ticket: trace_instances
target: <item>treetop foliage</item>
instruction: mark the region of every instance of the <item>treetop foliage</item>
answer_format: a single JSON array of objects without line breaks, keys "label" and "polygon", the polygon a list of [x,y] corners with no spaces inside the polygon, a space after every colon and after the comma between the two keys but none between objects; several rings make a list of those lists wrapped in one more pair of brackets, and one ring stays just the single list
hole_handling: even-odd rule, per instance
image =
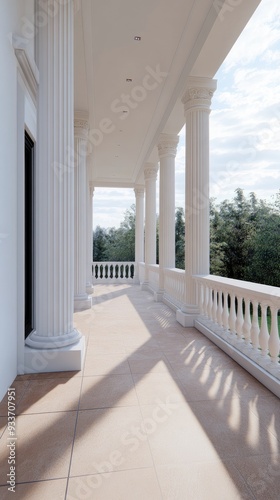
[{"label": "treetop foliage", "polygon": [[[264,200],[259,200],[253,192],[247,198],[239,187],[235,192],[234,198],[217,204],[214,198],[210,200],[210,273],[216,275],[280,287],[280,189],[271,203]],[[113,228],[105,229],[97,226],[93,234],[93,260],[98,262],[103,261],[135,261],[135,205],[132,205],[124,214],[124,219],[118,229]],[[183,208],[178,207],[175,213],[175,234],[176,268],[185,269],[185,220]],[[158,223],[157,225],[157,248],[158,246]]]}]

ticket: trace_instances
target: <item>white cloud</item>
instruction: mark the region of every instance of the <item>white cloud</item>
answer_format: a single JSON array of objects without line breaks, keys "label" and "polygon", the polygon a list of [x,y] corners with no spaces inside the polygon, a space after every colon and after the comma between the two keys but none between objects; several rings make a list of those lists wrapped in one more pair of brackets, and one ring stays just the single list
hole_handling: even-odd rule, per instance
[{"label": "white cloud", "polygon": [[[216,197],[218,201],[233,198],[235,189],[241,187],[247,194],[253,191],[262,199],[271,197],[280,188],[280,18],[280,3],[275,0],[263,0],[217,74],[218,87],[213,99],[210,120],[210,195]],[[119,226],[125,212],[135,201],[133,189],[105,189],[97,188],[94,197],[94,226],[98,224],[104,227]],[[177,151],[175,177],[176,191],[175,206],[184,206],[185,178],[185,128],[180,131],[180,138]],[[157,211],[158,209],[158,186],[157,188]]]},{"label": "white cloud", "polygon": [[280,173],[280,69],[277,63],[280,59],[280,4],[272,0],[263,0],[217,74],[218,88],[213,98],[211,120],[211,155],[210,160],[211,196],[215,196],[220,200],[234,197],[234,190],[238,187],[243,188],[246,193],[253,191],[259,196],[263,198],[269,197],[279,189]]}]

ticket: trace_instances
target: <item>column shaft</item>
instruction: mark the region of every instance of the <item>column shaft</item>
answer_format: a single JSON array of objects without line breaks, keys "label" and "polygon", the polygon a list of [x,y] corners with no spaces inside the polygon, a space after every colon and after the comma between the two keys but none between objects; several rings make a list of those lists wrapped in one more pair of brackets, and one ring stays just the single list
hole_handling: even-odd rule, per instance
[{"label": "column shaft", "polygon": [[136,186],[134,190],[136,198],[136,210],[135,233],[135,281],[139,283],[139,263],[144,261],[144,186]]},{"label": "column shaft", "polygon": [[164,268],[175,268],[175,160],[177,149],[177,145],[179,139],[177,135],[165,134],[161,134],[158,148],[160,163],[160,199],[159,222],[159,252],[160,282],[159,287],[163,292],[164,286]]},{"label": "column shaft", "polygon": [[86,290],[89,294],[93,293],[92,274],[93,249],[93,206],[92,201],[94,190],[93,182],[89,181],[87,186],[88,198],[87,221],[88,225],[87,232],[87,240],[88,238],[87,245],[87,282],[86,286],[87,286]]},{"label": "column shaft", "polygon": [[87,219],[88,203],[87,180],[87,152],[88,130],[89,126],[87,120],[80,118],[76,118],[74,131],[75,141],[75,190],[75,229],[74,274],[74,310],[78,311],[87,309],[91,307],[91,299],[86,292],[87,246]]},{"label": "column shaft", "polygon": [[193,319],[198,313],[198,300],[196,286],[193,276],[198,275],[209,274],[209,158],[209,119],[211,99],[216,88],[216,81],[210,78],[189,78],[186,92],[182,100],[185,109],[186,125],[186,226],[185,268],[186,272],[185,295],[185,304],[183,312],[190,317],[184,320],[185,326],[189,326],[188,319],[193,325]]},{"label": "column shaft", "polygon": [[146,164],[144,171],[145,181],[145,262],[146,266],[145,277],[145,282],[148,282],[148,265],[152,264],[156,264],[156,182],[157,178],[158,166],[153,164]]},{"label": "column shaft", "polygon": [[57,4],[57,16],[47,18],[49,22],[39,28],[36,42],[40,77],[38,111],[38,134],[36,164],[36,192],[35,196],[36,212],[36,238],[35,249],[36,263],[35,267],[36,305],[36,330],[26,340],[26,344],[34,348],[60,348],[77,342],[81,336],[73,327],[74,261],[74,166],[69,157],[74,148],[73,119],[73,3],[68,1],[65,5]]}]

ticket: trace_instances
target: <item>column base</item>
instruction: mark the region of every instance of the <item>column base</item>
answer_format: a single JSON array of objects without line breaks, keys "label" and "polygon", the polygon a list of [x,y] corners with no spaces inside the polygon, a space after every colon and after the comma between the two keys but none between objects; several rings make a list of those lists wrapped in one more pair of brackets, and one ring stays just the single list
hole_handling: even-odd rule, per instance
[{"label": "column base", "polygon": [[74,312],[78,312],[89,309],[92,307],[92,297],[91,297],[86,294],[82,296],[78,296],[74,298]]},{"label": "column base", "polygon": [[74,344],[59,348],[49,349],[38,349],[32,348],[26,345],[24,349],[24,373],[40,373],[68,371],[80,371],[83,367],[85,355],[85,337],[83,336]]},{"label": "column base", "polygon": [[191,313],[183,312],[182,310],[178,309],[176,312],[176,320],[184,327],[194,327],[195,322],[199,316],[199,312],[195,313]]},{"label": "column base", "polygon": [[86,285],[86,292],[89,296],[90,295],[94,293],[94,288],[92,283],[88,282]]},{"label": "column base", "polygon": [[77,330],[73,329],[70,333],[57,336],[47,336],[39,335],[35,330],[26,338],[25,342],[26,346],[30,347],[34,349],[59,349],[65,347],[71,346],[72,344],[76,344],[82,337],[81,333]]},{"label": "column base", "polygon": [[162,302],[163,300],[164,291],[163,290],[159,290],[154,292],[154,301],[157,302]]}]

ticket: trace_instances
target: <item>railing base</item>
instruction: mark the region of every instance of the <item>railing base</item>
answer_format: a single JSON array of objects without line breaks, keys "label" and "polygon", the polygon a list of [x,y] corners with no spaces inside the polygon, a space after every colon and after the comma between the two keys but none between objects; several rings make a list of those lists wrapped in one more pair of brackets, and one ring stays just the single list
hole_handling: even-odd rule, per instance
[{"label": "railing base", "polygon": [[163,300],[164,292],[163,290],[159,290],[154,292],[154,301],[157,302],[162,302]]},{"label": "railing base", "polygon": [[184,327],[193,327],[195,326],[195,322],[198,317],[198,314],[191,314],[185,313],[181,310],[179,308],[176,312],[176,320]]},{"label": "railing base", "polygon": [[[228,355],[241,366],[279,398],[280,398],[280,380],[275,376],[260,365],[251,358],[246,355],[212,330],[210,321],[200,317],[194,321],[194,325],[195,327]],[[225,330],[223,333],[226,338],[227,333]],[[213,323],[213,329],[218,327]],[[273,369],[273,364],[271,362],[272,367]]]},{"label": "railing base", "polygon": [[74,312],[78,312],[83,311],[89,309],[91,309],[92,305],[92,298],[91,296],[87,296],[84,298],[75,298],[74,301]]}]

